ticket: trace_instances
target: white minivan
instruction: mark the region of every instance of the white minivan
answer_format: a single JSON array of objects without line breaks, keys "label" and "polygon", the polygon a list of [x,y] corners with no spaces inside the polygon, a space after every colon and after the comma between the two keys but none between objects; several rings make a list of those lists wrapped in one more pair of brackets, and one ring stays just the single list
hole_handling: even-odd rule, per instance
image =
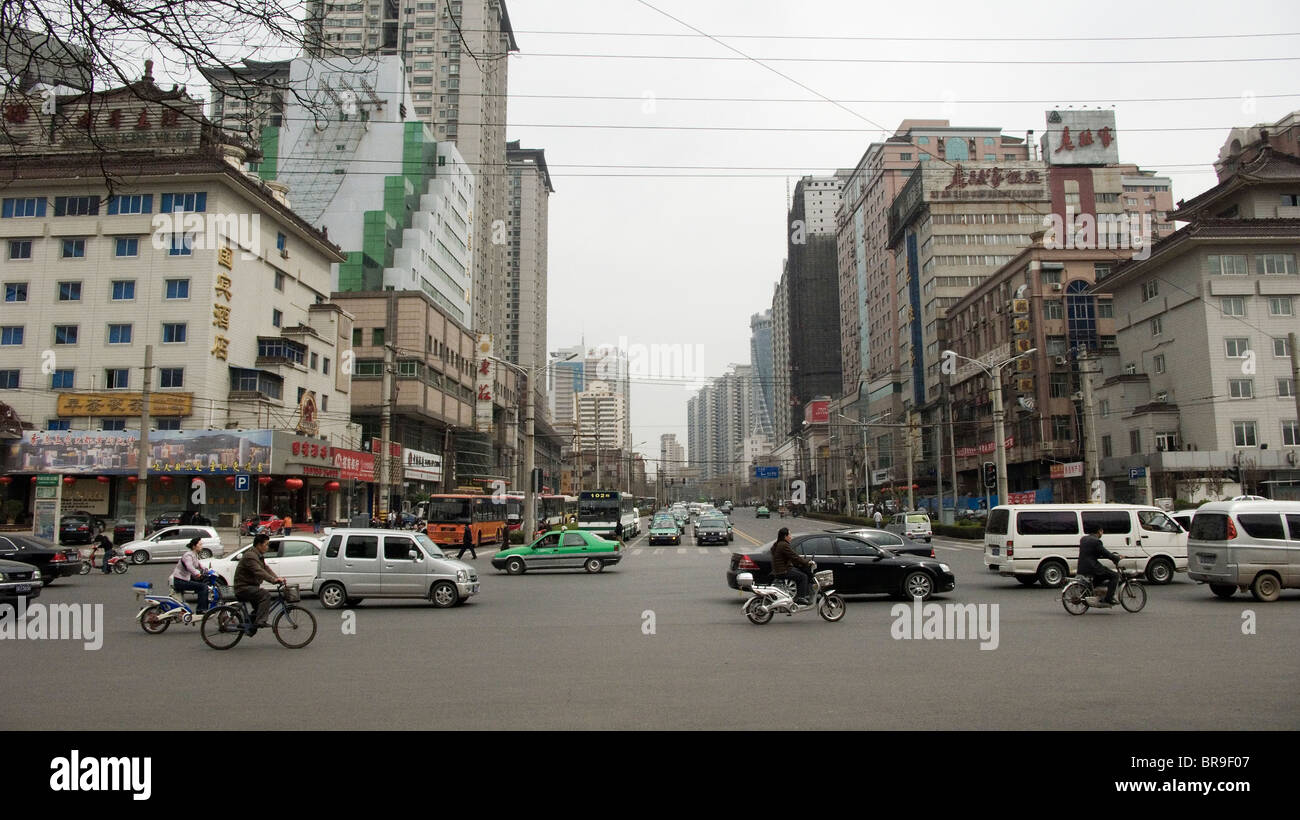
[{"label": "white minivan", "polygon": [[1040,582],[1047,587],[1058,587],[1077,572],[1079,543],[1085,534],[1099,525],[1104,529],[1102,540],[1106,549],[1123,557],[1122,568],[1143,570],[1151,583],[1168,584],[1175,572],[1187,570],[1188,534],[1164,512],[1156,507],[1116,504],[1034,504],[997,506],[990,513],[986,524],[984,562],[989,569],[1028,585]]},{"label": "white minivan", "polygon": [[923,540],[930,544],[933,534],[931,521],[927,513],[914,511],[906,513],[898,513],[893,515],[889,523],[884,528],[888,531],[915,540]]},{"label": "white minivan", "polygon": [[1295,501],[1235,500],[1206,504],[1198,509],[1192,523],[1189,544],[1190,560],[1189,579],[1207,584],[1215,595],[1221,598],[1230,598],[1238,590],[1249,590],[1255,599],[1262,602],[1274,602],[1285,588],[1300,588],[1300,502]]}]

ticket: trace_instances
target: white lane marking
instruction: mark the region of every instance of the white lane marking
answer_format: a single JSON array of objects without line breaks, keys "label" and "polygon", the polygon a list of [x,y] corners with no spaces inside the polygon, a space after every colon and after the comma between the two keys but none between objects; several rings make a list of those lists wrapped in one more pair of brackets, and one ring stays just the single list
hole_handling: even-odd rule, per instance
[{"label": "white lane marking", "polygon": [[687,550],[685,547],[679,547],[677,551],[678,554],[686,554]]},{"label": "white lane marking", "polygon": [[702,555],[708,555],[710,552],[710,548],[700,547],[696,549],[698,549],[698,553]]},{"label": "white lane marking", "polygon": [[642,553],[644,551],[640,548],[635,548],[631,551],[633,555],[638,555]]}]

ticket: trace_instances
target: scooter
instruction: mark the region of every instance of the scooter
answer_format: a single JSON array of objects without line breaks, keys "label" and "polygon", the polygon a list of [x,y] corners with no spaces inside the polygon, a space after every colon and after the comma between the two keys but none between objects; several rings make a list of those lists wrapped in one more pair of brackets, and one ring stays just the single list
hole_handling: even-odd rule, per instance
[{"label": "scooter", "polygon": [[[117,574],[125,574],[128,570],[128,562],[125,557],[115,554],[107,560],[112,571]],[[79,569],[79,575],[89,575],[93,568],[93,552],[92,558],[82,559]]]},{"label": "scooter", "polygon": [[748,599],[742,609],[752,624],[761,625],[768,623],[777,612],[790,616],[816,607],[820,616],[828,622],[837,622],[843,618],[846,610],[844,599],[832,589],[834,573],[830,570],[816,571],[816,562],[811,562],[813,604],[801,605],[795,602],[796,588],[794,582],[784,579],[775,579],[771,585],[755,585],[752,573],[740,573],[737,577],[737,586],[755,596]]},{"label": "scooter", "polygon": [[[174,621],[192,626],[197,622],[196,615],[202,616],[183,600],[183,595],[179,593],[164,595],[150,593],[154,585],[150,582],[136,582],[133,586],[137,599],[143,598],[145,603],[136,616],[143,630],[149,634],[162,634]],[[222,601],[220,578],[215,571],[207,570],[203,581],[209,586],[209,608],[219,605]]]}]

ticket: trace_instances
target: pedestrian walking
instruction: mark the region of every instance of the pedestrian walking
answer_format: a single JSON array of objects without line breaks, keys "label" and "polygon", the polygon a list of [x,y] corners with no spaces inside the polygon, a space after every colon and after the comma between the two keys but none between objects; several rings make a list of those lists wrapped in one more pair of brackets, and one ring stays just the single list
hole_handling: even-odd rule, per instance
[{"label": "pedestrian walking", "polygon": [[290,515],[286,515],[282,524],[282,535],[290,535],[293,527],[293,521]]},{"label": "pedestrian walking", "polygon": [[873,517],[875,524],[875,528],[881,528],[883,517],[879,509],[876,509]]},{"label": "pedestrian walking", "polygon": [[464,535],[461,547],[457,557],[458,560],[463,557],[464,551],[469,550],[474,560],[477,558],[472,529],[471,525],[466,525],[464,531]]}]

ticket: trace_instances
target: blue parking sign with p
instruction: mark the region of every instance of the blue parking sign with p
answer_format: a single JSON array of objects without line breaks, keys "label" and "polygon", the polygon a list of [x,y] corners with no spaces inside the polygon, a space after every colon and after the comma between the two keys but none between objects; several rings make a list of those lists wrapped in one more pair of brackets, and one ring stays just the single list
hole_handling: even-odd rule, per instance
[{"label": "blue parking sign with p", "polygon": [[248,474],[239,474],[235,476],[235,487],[236,491],[243,492],[250,490],[251,486],[251,476]]}]

